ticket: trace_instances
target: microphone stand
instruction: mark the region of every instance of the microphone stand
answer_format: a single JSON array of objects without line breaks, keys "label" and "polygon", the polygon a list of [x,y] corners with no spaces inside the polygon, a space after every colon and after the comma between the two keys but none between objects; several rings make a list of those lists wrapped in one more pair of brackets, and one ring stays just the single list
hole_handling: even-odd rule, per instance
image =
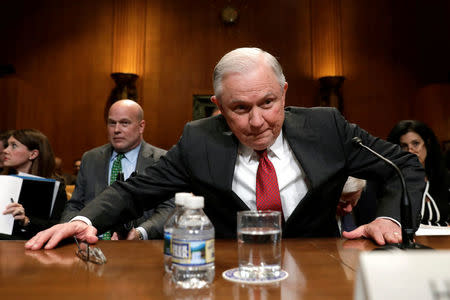
[{"label": "microphone stand", "polygon": [[371,153],[376,156],[395,169],[400,179],[402,187],[402,193],[400,207],[401,209],[400,214],[400,218],[402,237],[402,243],[394,243],[385,245],[375,249],[376,250],[385,250],[400,249],[404,250],[415,249],[431,249],[430,247],[416,243],[414,241],[414,235],[415,231],[413,227],[412,220],[411,203],[409,198],[408,193],[403,174],[396,164],[384,157],[367,146],[363,144],[361,138],[355,136],[352,140],[353,143],[367,150]]}]

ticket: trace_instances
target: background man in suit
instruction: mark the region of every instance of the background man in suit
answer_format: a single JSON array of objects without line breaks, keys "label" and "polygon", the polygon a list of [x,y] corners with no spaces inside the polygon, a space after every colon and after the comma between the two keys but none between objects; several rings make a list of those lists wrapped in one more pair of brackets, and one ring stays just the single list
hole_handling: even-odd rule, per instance
[{"label": "background man in suit", "polygon": [[78,174],[80,170],[81,163],[81,159],[75,159],[73,162],[73,175],[76,177]]},{"label": "background man in suit", "polygon": [[61,158],[55,156],[55,171],[57,175],[63,179],[66,186],[69,185],[75,185],[76,183],[76,175],[71,174],[67,173],[66,174],[63,170],[62,164],[63,166],[63,162]]},{"label": "background man in suit", "polygon": [[[62,239],[74,235],[91,243],[96,242],[97,229],[101,232],[123,213],[137,214],[141,209],[151,207],[173,196],[177,191],[189,191],[205,197],[205,212],[214,224],[217,238],[236,236],[236,211],[259,208],[266,193],[262,193],[259,166],[263,165],[277,185],[272,191],[279,192],[279,202],[274,207],[281,210],[284,218],[283,237],[340,236],[336,220],[336,207],[348,176],[377,179],[384,182],[385,191],[379,200],[383,204],[378,207],[377,216],[382,217],[343,235],[348,238],[369,237],[379,244],[394,243],[401,241],[400,227],[397,222],[400,217],[400,183],[393,171],[369,153],[353,145],[352,138],[358,136],[366,144],[395,162],[405,175],[413,205],[413,214],[417,220],[421,195],[424,185],[424,173],[416,157],[403,152],[396,146],[374,137],[354,124],[349,123],[333,108],[285,108],[285,97],[288,86],[278,62],[272,55],[257,48],[240,48],[227,53],[216,66],[214,72],[214,95],[211,100],[220,108],[221,115],[188,123],[185,127],[181,139],[158,163],[147,169],[146,176],[137,176],[125,182],[117,182],[107,189],[81,211],[77,221],[57,225],[36,235],[25,244],[26,249],[40,249],[46,241],[45,249],[52,249]],[[258,153],[265,151],[272,164],[268,163],[264,155]],[[273,179],[273,167],[277,177]]]},{"label": "background man in suit", "polygon": [[[85,206],[108,186],[111,178],[112,165],[119,153],[123,153],[124,157],[121,161],[122,171],[126,180],[134,171],[138,174],[144,173],[145,169],[155,163],[166,151],[150,145],[143,140],[143,134],[145,127],[145,121],[143,117],[143,111],[139,104],[131,100],[121,100],[114,103],[109,110],[107,125],[109,143],[86,152],[83,156],[80,171],[77,177],[77,184],[71,199],[67,203],[61,221],[67,222],[77,215]],[[140,239],[163,238],[163,224],[175,206],[170,200],[162,203],[154,210],[145,211],[142,217],[133,221],[125,231],[122,224],[115,227],[123,238],[132,239]],[[112,239],[118,238],[116,232]]]}]

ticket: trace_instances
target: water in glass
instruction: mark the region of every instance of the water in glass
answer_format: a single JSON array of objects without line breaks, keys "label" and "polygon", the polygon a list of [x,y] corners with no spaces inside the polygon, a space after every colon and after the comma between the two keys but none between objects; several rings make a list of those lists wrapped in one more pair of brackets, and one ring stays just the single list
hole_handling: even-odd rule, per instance
[{"label": "water in glass", "polygon": [[267,227],[245,227],[238,229],[238,248],[240,275],[243,278],[265,279],[275,277],[279,275],[281,263],[281,231],[279,228]]}]

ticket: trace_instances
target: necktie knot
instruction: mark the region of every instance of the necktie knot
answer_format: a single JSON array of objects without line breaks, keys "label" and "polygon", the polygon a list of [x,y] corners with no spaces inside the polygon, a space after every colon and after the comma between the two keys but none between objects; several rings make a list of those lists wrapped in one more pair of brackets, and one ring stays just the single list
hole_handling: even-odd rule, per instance
[{"label": "necktie knot", "polygon": [[255,150],[256,154],[257,153],[259,160],[263,159],[267,157],[267,149],[263,149],[265,150]]}]

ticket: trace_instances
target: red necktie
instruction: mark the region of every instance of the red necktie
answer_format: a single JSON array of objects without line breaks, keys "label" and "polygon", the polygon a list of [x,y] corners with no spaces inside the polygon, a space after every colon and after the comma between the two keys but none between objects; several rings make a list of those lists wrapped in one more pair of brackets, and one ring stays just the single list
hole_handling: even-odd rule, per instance
[{"label": "red necktie", "polygon": [[282,211],[281,201],[278,183],[276,173],[273,165],[267,156],[267,149],[262,151],[256,151],[259,156],[259,165],[257,170],[256,181],[256,204],[258,210],[267,210]]}]

